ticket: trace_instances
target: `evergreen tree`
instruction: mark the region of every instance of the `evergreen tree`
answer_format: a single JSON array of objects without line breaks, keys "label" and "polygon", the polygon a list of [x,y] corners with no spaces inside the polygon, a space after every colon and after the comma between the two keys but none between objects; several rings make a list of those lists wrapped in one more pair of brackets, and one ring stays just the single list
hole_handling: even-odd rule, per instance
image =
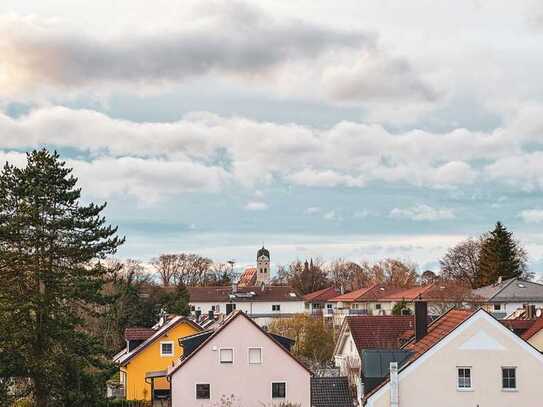
[{"label": "evergreen tree", "polygon": [[181,315],[186,316],[190,314],[189,297],[189,293],[187,289],[182,283],[176,286],[174,291],[167,292],[163,292],[159,300],[160,307],[165,309],[169,314]]},{"label": "evergreen tree", "polygon": [[479,273],[476,280],[476,285],[479,287],[495,283],[499,277],[506,279],[517,277],[530,278],[531,276],[527,269],[527,255],[525,251],[513,237],[511,232],[498,221],[495,228],[485,236],[483,237],[482,242],[479,260]]},{"label": "evergreen tree", "polygon": [[29,379],[33,404],[39,407],[68,406],[91,406],[104,390],[98,384],[105,365],[97,340],[84,331],[82,315],[97,309],[105,302],[102,287],[107,269],[101,260],[114,253],[124,241],[116,236],[117,229],[108,225],[101,213],[106,205],[83,205],[80,201],[81,190],[76,187],[77,180],[56,153],[44,149],[28,153],[26,166],[21,169],[7,163],[0,174],[0,274],[0,347],[3,360],[7,353],[9,371],[0,372],[4,375]]}]

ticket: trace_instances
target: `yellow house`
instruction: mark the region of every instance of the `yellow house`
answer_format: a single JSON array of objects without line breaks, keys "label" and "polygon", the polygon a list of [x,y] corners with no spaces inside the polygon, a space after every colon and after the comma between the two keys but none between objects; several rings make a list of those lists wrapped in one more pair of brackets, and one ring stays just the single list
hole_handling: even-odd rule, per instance
[{"label": "yellow house", "polygon": [[153,328],[131,328],[126,330],[127,347],[113,358],[120,367],[120,382],[124,389],[124,395],[127,400],[151,400],[154,394],[167,393],[169,389],[169,384],[164,376],[150,380],[146,377],[152,372],[166,371],[173,362],[181,357],[183,351],[179,344],[179,339],[202,331],[200,326],[185,317],[175,316],[160,326],[159,324]]}]

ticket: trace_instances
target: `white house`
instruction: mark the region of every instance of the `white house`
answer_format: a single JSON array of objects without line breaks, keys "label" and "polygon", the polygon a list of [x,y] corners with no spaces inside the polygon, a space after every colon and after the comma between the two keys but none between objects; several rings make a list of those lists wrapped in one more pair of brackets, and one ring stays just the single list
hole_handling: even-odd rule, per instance
[{"label": "white house", "polygon": [[242,311],[252,318],[261,326],[266,326],[275,318],[289,317],[304,312],[304,298],[288,286],[268,286],[264,285],[255,287],[240,287],[234,286],[208,287],[189,287],[190,303],[193,312],[203,315],[212,311],[215,315],[220,314],[228,315],[235,310]]},{"label": "white house", "polygon": [[185,352],[183,359],[167,371],[171,383],[172,407],[232,405],[238,407],[273,406],[288,402],[301,407],[310,407],[311,389],[311,372],[289,352],[290,343],[285,343],[286,338],[278,337],[267,333],[243,313],[236,311],[229,316],[218,329],[186,338],[181,342]]},{"label": "white house", "polygon": [[[543,309],[543,284],[536,283],[518,278],[512,278],[505,280],[499,280],[494,284],[473,290],[472,294],[483,306],[488,311],[498,318],[505,318],[510,316],[516,312],[523,312],[527,309]],[[535,315],[530,316],[532,319]]]},{"label": "white house", "polygon": [[392,406],[411,407],[428,406],[455,407],[459,406],[502,407],[520,406],[525,407],[539,407],[543,398],[543,387],[540,382],[543,375],[543,355],[523,339],[516,335],[483,309],[477,311],[459,310],[453,309],[428,326],[427,334],[414,340],[402,348],[411,352],[409,359],[399,367],[392,363],[390,367],[390,373],[381,384],[365,395],[365,406],[370,407],[387,407]]}]

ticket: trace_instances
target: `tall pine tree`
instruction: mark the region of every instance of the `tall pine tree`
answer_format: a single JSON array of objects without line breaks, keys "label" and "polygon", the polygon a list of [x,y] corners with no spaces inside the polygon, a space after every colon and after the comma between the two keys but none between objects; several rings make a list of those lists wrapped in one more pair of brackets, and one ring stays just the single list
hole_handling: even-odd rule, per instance
[{"label": "tall pine tree", "polygon": [[25,378],[29,381],[34,405],[39,407],[66,406],[91,406],[99,390],[96,373],[100,371],[103,360],[96,340],[84,331],[82,315],[104,302],[102,287],[107,269],[100,260],[114,253],[124,240],[116,236],[117,229],[108,225],[101,213],[106,205],[83,205],[80,200],[80,189],[76,187],[77,180],[56,153],[43,149],[27,154],[27,164],[23,169],[6,164],[0,174],[0,294],[0,348],[4,358],[9,362],[0,374],[9,377]]},{"label": "tall pine tree", "polygon": [[479,287],[495,283],[499,278],[506,279],[517,277],[530,278],[530,274],[527,271],[527,256],[525,251],[513,237],[511,232],[498,221],[495,227],[496,228],[483,237],[482,242],[479,260],[479,274],[476,279],[478,288]]}]

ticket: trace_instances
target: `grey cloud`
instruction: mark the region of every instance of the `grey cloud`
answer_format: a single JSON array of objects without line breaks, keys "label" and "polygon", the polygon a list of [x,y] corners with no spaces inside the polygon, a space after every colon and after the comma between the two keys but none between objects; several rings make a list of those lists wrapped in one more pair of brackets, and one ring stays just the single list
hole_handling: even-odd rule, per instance
[{"label": "grey cloud", "polygon": [[18,76],[27,83],[43,81],[56,85],[77,86],[112,81],[118,82],[135,81],[149,82],[175,80],[180,80],[193,75],[203,75],[214,71],[250,74],[262,72],[284,62],[315,57],[332,48],[365,48],[374,46],[375,36],[362,32],[342,32],[291,19],[282,21],[271,19],[256,10],[234,4],[234,7],[224,7],[215,12],[220,14],[201,23],[187,26],[186,22],[179,22],[183,28],[173,31],[164,30],[146,35],[133,33],[120,38],[98,38],[84,35],[56,24],[38,22],[33,20],[6,18],[0,20],[0,49],[10,67],[19,72]]}]

